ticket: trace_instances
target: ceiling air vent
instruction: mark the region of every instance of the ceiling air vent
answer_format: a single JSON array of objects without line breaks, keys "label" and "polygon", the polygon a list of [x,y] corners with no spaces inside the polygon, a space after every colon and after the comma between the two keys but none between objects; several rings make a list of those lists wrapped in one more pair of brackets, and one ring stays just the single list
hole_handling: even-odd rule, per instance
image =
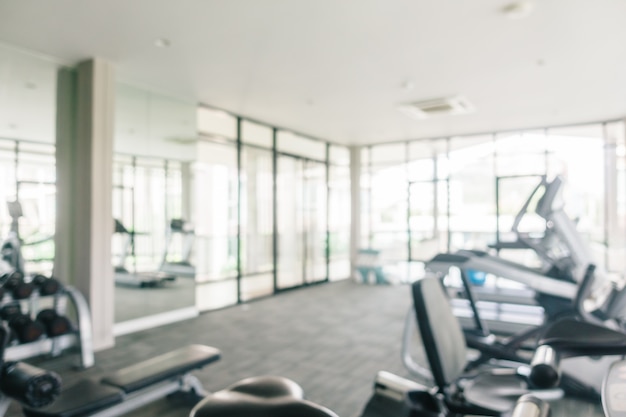
[{"label": "ceiling air vent", "polygon": [[475,109],[473,105],[463,96],[455,96],[452,97],[432,99],[399,105],[398,110],[410,117],[416,119],[421,120],[436,116],[465,114],[473,112]]}]

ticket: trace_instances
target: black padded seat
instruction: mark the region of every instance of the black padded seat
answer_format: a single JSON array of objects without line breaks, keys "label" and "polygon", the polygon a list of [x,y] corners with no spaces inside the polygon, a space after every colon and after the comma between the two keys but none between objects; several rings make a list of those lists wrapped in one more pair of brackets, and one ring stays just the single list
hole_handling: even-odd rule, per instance
[{"label": "black padded seat", "polygon": [[23,410],[24,415],[28,417],[72,417],[88,415],[122,402],[124,395],[120,390],[112,387],[104,386],[98,382],[90,379],[86,379],[80,381],[69,388],[62,390],[60,397],[54,402],[48,406],[41,408],[35,409],[24,407]]},{"label": "black padded seat", "polygon": [[467,353],[466,344],[460,324],[454,315],[445,294],[441,280],[431,275],[413,283],[412,290],[416,318],[427,359],[439,392],[443,394],[444,401],[451,412],[463,415],[483,415],[498,416],[512,410],[518,398],[528,392],[525,381],[515,373],[515,368],[492,368],[473,374],[470,378],[465,372],[467,361]]},{"label": "black padded seat", "polygon": [[254,396],[270,398],[271,397],[289,396],[298,399],[303,399],[304,395],[303,391],[299,384],[287,378],[276,376],[264,376],[260,377],[251,377],[237,382],[221,391],[226,391],[237,392]]},{"label": "black padded seat", "polygon": [[117,371],[102,378],[101,383],[119,388],[128,394],[147,387],[155,383],[175,378],[191,371],[202,367],[218,360],[221,354],[218,349],[202,345],[189,345],[130,366]]},{"label": "black padded seat", "polygon": [[208,396],[195,406],[189,417],[337,417],[335,413],[324,407],[303,399],[303,391],[299,385],[287,378],[272,376],[246,378],[225,389]]}]

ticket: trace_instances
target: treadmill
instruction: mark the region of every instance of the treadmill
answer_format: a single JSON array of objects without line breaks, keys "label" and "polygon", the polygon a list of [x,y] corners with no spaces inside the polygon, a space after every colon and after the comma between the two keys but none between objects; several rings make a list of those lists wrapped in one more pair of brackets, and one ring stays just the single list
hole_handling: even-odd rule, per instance
[{"label": "treadmill", "polygon": [[119,219],[114,219],[114,234],[118,234],[124,237],[122,247],[122,251],[118,254],[117,260],[114,264],[115,274],[115,283],[126,286],[135,286],[140,288],[161,286],[168,282],[175,281],[177,276],[160,271],[140,272],[130,272],[126,266],[126,260],[129,253],[133,255],[134,249],[134,240],[135,236],[141,234],[134,231],[128,230]]},{"label": "treadmill", "polygon": [[[191,223],[178,218],[171,219],[166,239],[165,249],[159,270],[165,273],[172,274],[176,276],[195,278],[196,269],[190,260],[195,237],[195,232]],[[173,246],[173,242],[176,235],[182,236],[182,246],[179,257],[174,256],[169,252]]]}]

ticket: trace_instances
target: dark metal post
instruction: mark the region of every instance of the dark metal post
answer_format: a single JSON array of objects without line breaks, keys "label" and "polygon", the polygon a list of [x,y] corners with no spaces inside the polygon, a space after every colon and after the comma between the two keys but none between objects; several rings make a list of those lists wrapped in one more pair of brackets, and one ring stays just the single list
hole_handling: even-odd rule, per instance
[{"label": "dark metal post", "polygon": [[277,195],[277,141],[277,128],[272,128],[272,190],[273,206],[272,210],[273,232],[272,242],[273,248],[273,279],[274,293],[278,292],[278,230],[277,207],[278,202]]},{"label": "dark metal post", "polygon": [[242,303],[241,290],[242,265],[241,252],[242,247],[241,240],[241,221],[242,215],[241,211],[242,177],[242,144],[241,135],[242,119],[237,116],[237,136],[236,140],[237,156],[237,246],[237,255],[236,259],[237,271],[237,303]]}]

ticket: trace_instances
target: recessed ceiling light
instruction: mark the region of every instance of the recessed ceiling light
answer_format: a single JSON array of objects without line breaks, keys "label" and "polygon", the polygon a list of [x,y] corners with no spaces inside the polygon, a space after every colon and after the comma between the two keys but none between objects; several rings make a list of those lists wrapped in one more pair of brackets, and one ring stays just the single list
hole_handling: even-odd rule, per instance
[{"label": "recessed ceiling light", "polygon": [[170,47],[171,43],[168,39],[164,38],[159,38],[154,41],[154,45],[157,47],[162,48]]},{"label": "recessed ceiling light", "polygon": [[508,4],[501,9],[502,13],[507,17],[511,19],[521,19],[529,16],[532,12],[534,8],[534,3],[531,1],[519,1]]}]

